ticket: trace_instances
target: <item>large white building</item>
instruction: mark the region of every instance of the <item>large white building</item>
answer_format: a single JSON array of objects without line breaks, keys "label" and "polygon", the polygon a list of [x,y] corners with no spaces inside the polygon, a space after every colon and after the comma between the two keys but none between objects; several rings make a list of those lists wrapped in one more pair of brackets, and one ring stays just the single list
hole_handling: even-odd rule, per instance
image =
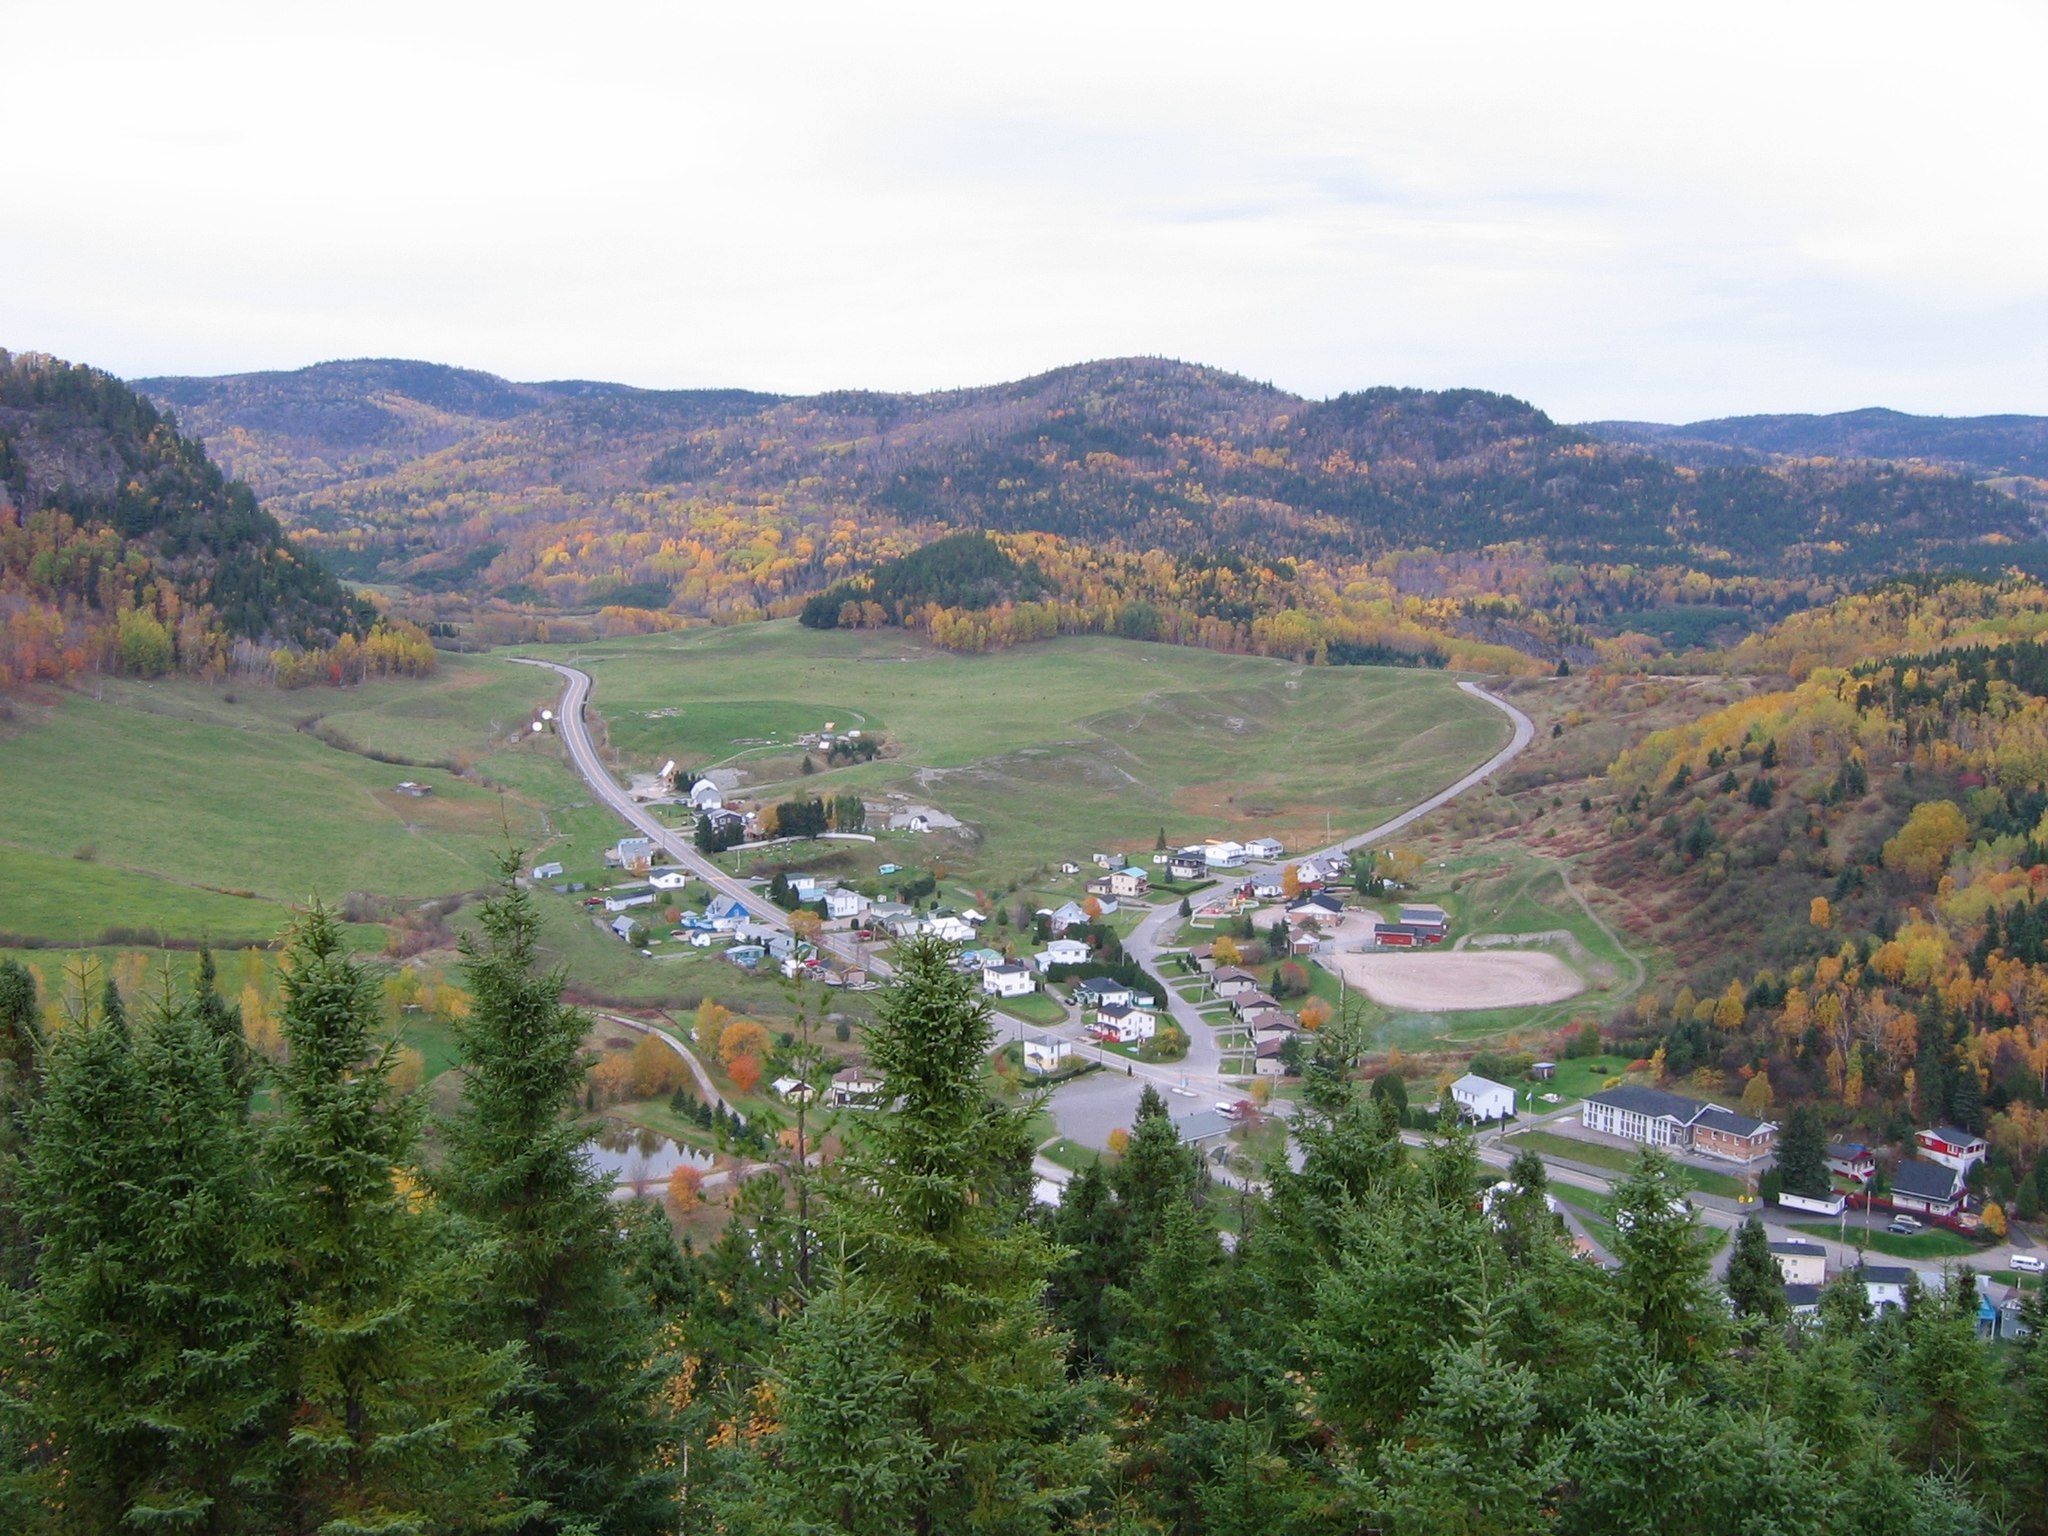
[{"label": "large white building", "polygon": [[1010,998],[1028,995],[1036,989],[1036,980],[1030,967],[1020,963],[1005,963],[984,966],[981,973],[982,990],[991,996]]}]

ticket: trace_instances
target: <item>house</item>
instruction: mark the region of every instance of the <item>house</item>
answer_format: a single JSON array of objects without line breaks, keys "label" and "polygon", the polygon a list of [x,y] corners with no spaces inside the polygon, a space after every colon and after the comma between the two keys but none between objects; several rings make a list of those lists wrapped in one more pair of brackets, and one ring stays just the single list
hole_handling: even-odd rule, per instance
[{"label": "house", "polygon": [[1425,930],[1434,930],[1440,938],[1447,932],[1449,924],[1448,913],[1440,906],[1428,903],[1402,904],[1399,909],[1398,920],[1401,924]]},{"label": "house", "polygon": [[983,966],[981,973],[981,984],[983,992],[996,997],[1011,998],[1028,995],[1036,989],[1036,981],[1031,968],[1019,962]]},{"label": "house", "polygon": [[871,903],[868,913],[869,920],[877,926],[887,927],[891,924],[914,916],[913,908],[904,903],[892,901],[878,901]]},{"label": "house", "polygon": [[1120,906],[1119,900],[1111,895],[1095,893],[1091,893],[1097,907],[1099,916],[1107,916],[1113,914],[1119,910]]},{"label": "house", "polygon": [[1076,982],[1073,988],[1073,999],[1084,1008],[1095,1008],[1106,1004],[1128,1006],[1136,1000],[1133,988],[1107,977],[1091,977]]},{"label": "house", "polygon": [[823,877],[807,874],[786,876],[786,884],[792,896],[801,904],[808,904],[820,899],[831,882]]},{"label": "house", "polygon": [[1201,845],[1201,853],[1208,867],[1212,870],[1222,868],[1239,868],[1245,863],[1245,850],[1243,845],[1234,841],[1212,840]]},{"label": "house", "polygon": [[611,850],[608,861],[627,870],[650,863],[655,850],[654,840],[648,836],[621,838]]},{"label": "house", "polygon": [[1297,1018],[1275,1007],[1265,1007],[1244,1011],[1240,1016],[1244,1025],[1256,1035],[1272,1033],[1289,1034],[1301,1032],[1301,1026]]},{"label": "house", "polygon": [[604,898],[604,910],[613,913],[623,912],[634,908],[654,905],[656,898],[652,893],[640,892],[608,897]]},{"label": "house", "polygon": [[1087,945],[1077,940],[1059,938],[1049,942],[1046,948],[1034,955],[1034,963],[1040,974],[1046,974],[1055,966],[1079,965],[1087,962],[1091,953]]},{"label": "house", "polygon": [[1231,999],[1260,989],[1257,977],[1246,971],[1236,968],[1227,968],[1211,973],[1211,983],[1216,996],[1225,999]]},{"label": "house", "polygon": [[1128,1045],[1138,1044],[1153,1037],[1157,1028],[1156,1016],[1147,1008],[1132,1004],[1102,1004],[1093,1010],[1094,1031],[1100,1037]]},{"label": "house", "polygon": [[1394,947],[1417,948],[1441,944],[1445,936],[1442,930],[1429,927],[1398,922],[1379,922],[1375,928],[1371,939],[1376,947]]},{"label": "house", "polygon": [[1182,1144],[1186,1146],[1198,1146],[1225,1141],[1236,1124],[1232,1117],[1214,1108],[1195,1109],[1173,1119],[1173,1124]]},{"label": "house", "polygon": [[1894,1209],[1923,1212],[1941,1219],[1951,1216],[1964,1204],[1963,1174],[1952,1166],[1916,1158],[1903,1161],[1892,1174],[1890,1202]]},{"label": "house", "polygon": [[878,1103],[883,1090],[883,1083],[867,1069],[860,1067],[848,1067],[834,1074],[831,1080],[830,1095],[833,1103],[841,1107],[871,1107]]},{"label": "house", "polygon": [[1261,990],[1254,989],[1237,995],[1230,1000],[1232,1013],[1241,1020],[1255,1013],[1279,1011],[1278,1002]]},{"label": "house", "polygon": [[1038,915],[1047,917],[1050,931],[1055,937],[1072,927],[1087,927],[1092,922],[1085,909],[1070,901],[1055,909],[1042,909]]},{"label": "house", "polygon": [[1023,1063],[1027,1071],[1042,1074],[1054,1073],[1064,1069],[1071,1062],[1073,1047],[1067,1040],[1044,1034],[1035,1034],[1025,1039],[1022,1047]]},{"label": "house", "polygon": [[700,819],[709,832],[719,837],[743,837],[746,829],[744,816],[734,810],[714,807],[701,812]]},{"label": "house", "polygon": [[1270,860],[1280,858],[1285,849],[1279,840],[1267,836],[1247,841],[1243,846],[1244,853],[1248,858],[1260,860]]},{"label": "house", "polygon": [[985,967],[1005,964],[1007,958],[1001,951],[990,947],[980,947],[963,951],[959,958],[958,965],[962,970],[978,971]]},{"label": "house", "polygon": [[1079,865],[1072,861],[1062,861],[1057,868],[1062,875],[1070,876],[1079,873]]},{"label": "house", "polygon": [[1510,1086],[1468,1072],[1451,1084],[1452,1097],[1467,1118],[1481,1122],[1510,1118],[1514,1115],[1516,1107],[1516,1091]]},{"label": "house", "polygon": [[1691,1148],[1696,1152],[1734,1162],[1750,1163],[1769,1153],[1774,1145],[1777,1128],[1774,1123],[1760,1120],[1714,1105],[1706,1105],[1691,1124]]},{"label": "house", "polygon": [[1146,871],[1136,866],[1128,866],[1113,871],[1106,877],[1110,894],[1120,898],[1142,897],[1149,893],[1149,876]]},{"label": "house", "polygon": [[1342,916],[1344,909],[1342,900],[1328,893],[1319,891],[1300,897],[1288,905],[1287,917],[1290,922],[1304,922],[1310,920],[1323,921]]},{"label": "house", "polygon": [[868,898],[860,892],[843,887],[836,887],[825,892],[823,898],[827,918],[834,920],[851,920],[857,918],[872,905]]},{"label": "house", "polygon": [[720,809],[723,804],[722,790],[709,779],[698,779],[691,787],[688,793],[689,805],[701,812]]},{"label": "house", "polygon": [[1988,1154],[1988,1144],[1984,1138],[1972,1132],[1953,1126],[1944,1125],[1916,1132],[1915,1140],[1923,1157],[1946,1166],[1966,1176],[1974,1166],[1984,1161]]},{"label": "house", "polygon": [[1285,1074],[1287,1063],[1287,1040],[1291,1037],[1284,1033],[1275,1033],[1256,1040],[1253,1049],[1255,1075],[1265,1077],[1281,1076]]},{"label": "house", "polygon": [[1682,1148],[1688,1144],[1687,1127],[1702,1106],[1696,1101],[1649,1087],[1626,1084],[1590,1095],[1582,1102],[1582,1125],[1588,1130],[1654,1146]]},{"label": "house", "polygon": [[961,920],[976,928],[983,926],[989,921],[989,916],[971,907],[959,914]]},{"label": "house", "polygon": [[1796,1318],[1818,1318],[1820,1297],[1823,1287],[1815,1284],[1787,1284],[1783,1290],[1790,1314]]},{"label": "house", "polygon": [[925,931],[935,937],[954,943],[969,943],[975,936],[975,929],[960,917],[933,917],[925,924]]},{"label": "house", "polygon": [[1863,1265],[1853,1272],[1864,1286],[1870,1304],[1875,1311],[1902,1309],[1906,1306],[1910,1295],[1919,1283],[1919,1273],[1907,1266],[1885,1266]]},{"label": "house", "polygon": [[634,919],[628,916],[621,916],[614,919],[610,926],[615,935],[625,942],[632,942],[636,924]]},{"label": "house", "polygon": [[1091,862],[1105,870],[1117,867],[1118,861],[1114,854],[1103,852],[1091,853]]},{"label": "house", "polygon": [[878,868],[878,875],[887,876],[901,872],[901,866],[894,863],[883,863]]},{"label": "house", "polygon": [[729,895],[721,894],[708,901],[704,914],[704,920],[713,931],[734,932],[749,921],[748,909],[738,899]]},{"label": "house", "polygon": [[1185,852],[1177,852],[1169,855],[1166,868],[1169,880],[1179,883],[1200,879],[1207,875],[1208,869],[1206,860],[1199,855]]},{"label": "house", "polygon": [[1247,883],[1252,897],[1259,900],[1273,900],[1278,898],[1284,893],[1284,884],[1279,878],[1272,876],[1257,876]]},{"label": "house", "polygon": [[767,958],[767,951],[763,946],[752,944],[736,944],[727,948],[723,953],[722,958],[744,969],[755,969]]},{"label": "house", "polygon": [[1876,1160],[1870,1148],[1861,1144],[1830,1143],[1826,1149],[1827,1167],[1835,1175],[1867,1186],[1875,1172]]},{"label": "house", "polygon": [[1295,866],[1296,881],[1304,888],[1318,886],[1334,878],[1335,870],[1329,860],[1304,859]]},{"label": "house", "polygon": [[534,867],[532,871],[532,878],[536,881],[544,881],[560,877],[564,874],[564,865],[559,862],[547,862]]},{"label": "house", "polygon": [[686,886],[690,876],[687,871],[680,869],[665,869],[651,872],[648,883],[659,891],[679,890]]},{"label": "house", "polygon": [[774,1080],[770,1085],[771,1092],[776,1096],[791,1102],[802,1102],[807,1100],[813,1095],[809,1085],[799,1078],[792,1076],[782,1076]]},{"label": "house", "polygon": [[1821,1245],[1810,1240],[1770,1240],[1768,1249],[1777,1261],[1784,1284],[1818,1287],[1825,1283],[1826,1251]]}]

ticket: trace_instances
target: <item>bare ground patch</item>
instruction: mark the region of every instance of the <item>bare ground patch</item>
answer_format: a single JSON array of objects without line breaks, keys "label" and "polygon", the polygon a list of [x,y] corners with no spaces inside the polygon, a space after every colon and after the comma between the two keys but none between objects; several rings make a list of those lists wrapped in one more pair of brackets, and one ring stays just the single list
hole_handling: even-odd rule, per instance
[{"label": "bare ground patch", "polygon": [[1385,1008],[1419,1012],[1492,1009],[1547,1004],[1570,998],[1585,990],[1585,980],[1558,956],[1539,952],[1488,953],[1440,952],[1417,954],[1354,953],[1331,955],[1324,963]]}]

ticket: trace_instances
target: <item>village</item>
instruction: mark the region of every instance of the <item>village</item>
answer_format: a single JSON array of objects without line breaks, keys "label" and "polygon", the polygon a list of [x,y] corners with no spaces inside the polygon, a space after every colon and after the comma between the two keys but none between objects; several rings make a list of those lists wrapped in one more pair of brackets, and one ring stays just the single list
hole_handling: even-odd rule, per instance
[{"label": "village", "polygon": [[[1147,1086],[1169,1098],[1177,1135],[1224,1185],[1260,1181],[1260,1156],[1287,1155],[1286,1122],[1317,1032],[1347,1007],[1481,1014],[1568,1002],[1589,984],[1555,936],[1463,932],[1455,893],[1421,899],[1422,872],[1361,838],[1293,855],[1277,837],[1215,838],[1053,854],[1030,889],[980,901],[919,854],[920,841],[951,820],[937,807],[900,801],[752,803],[731,779],[681,773],[672,760],[635,784],[633,799],[675,819],[604,847],[600,868],[574,877],[560,859],[533,866],[533,882],[579,902],[609,935],[650,961],[698,956],[752,976],[863,994],[886,984],[892,946],[918,936],[944,941],[991,1005],[999,1044],[991,1067],[1043,1095],[1058,1135],[1034,1159],[1038,1199],[1055,1204],[1075,1169],[1119,1143]],[[1691,1186],[1690,1209],[1727,1257],[1734,1229],[1761,1215],[1795,1316],[1813,1316],[1826,1282],[1853,1273],[1876,1310],[1903,1305],[1910,1288],[1948,1284],[1948,1263],[1983,1242],[1970,1176],[1986,1155],[1983,1138],[1932,1126],[1898,1149],[1828,1146],[1825,1191],[1787,1190],[1776,1173],[1781,1125],[1739,1106],[1686,1097],[1643,1082],[1642,1064],[1602,1059],[1598,1034],[1585,1025],[1557,1034],[1555,1059],[1480,1045],[1465,1066],[1401,1089],[1410,1140],[1451,1118],[1475,1129],[1483,1159],[1502,1169],[1522,1150],[1544,1160],[1558,1212],[1588,1262],[1611,1264],[1613,1181],[1646,1146],[1672,1155]],[[2014,1337],[2026,1284],[2040,1282],[2041,1256],[2019,1246],[1974,1258],[1983,1335]],[[765,1090],[786,1103],[821,1095],[825,1109],[858,1114],[882,1109],[882,1086],[852,1048],[825,1082],[780,1075]],[[799,739],[804,751],[848,751],[854,739],[822,732]],[[1875,1262],[1924,1249],[1929,1263]]]}]

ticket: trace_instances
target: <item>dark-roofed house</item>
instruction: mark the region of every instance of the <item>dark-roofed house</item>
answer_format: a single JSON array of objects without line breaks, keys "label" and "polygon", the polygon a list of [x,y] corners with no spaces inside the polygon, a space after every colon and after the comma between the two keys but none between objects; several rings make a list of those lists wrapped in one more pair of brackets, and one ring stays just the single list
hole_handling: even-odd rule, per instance
[{"label": "dark-roofed house", "polygon": [[1861,1144],[1829,1143],[1826,1149],[1826,1161],[1831,1173],[1867,1185],[1875,1170],[1876,1162],[1870,1148]]},{"label": "dark-roofed house", "polygon": [[1918,1283],[1918,1272],[1906,1266],[1862,1265],[1853,1274],[1864,1285],[1869,1302],[1875,1310],[1904,1308],[1913,1287]]},{"label": "dark-roofed house", "polygon": [[1691,1146],[1694,1151],[1733,1161],[1748,1163],[1769,1153],[1774,1145],[1776,1125],[1714,1105],[1706,1105],[1691,1124]]},{"label": "dark-roofed house", "polygon": [[1225,968],[1212,973],[1211,981],[1216,995],[1221,998],[1229,999],[1260,989],[1257,977],[1251,973],[1237,968]]},{"label": "dark-roofed house", "polygon": [[1590,1095],[1582,1103],[1582,1124],[1586,1129],[1655,1146],[1682,1148],[1687,1145],[1687,1129],[1702,1106],[1697,1101],[1646,1086],[1625,1084]]},{"label": "dark-roofed house", "polygon": [[1949,1125],[1943,1125],[1917,1132],[1915,1140],[1923,1157],[1951,1168],[1965,1175],[1988,1156],[1988,1145],[1985,1138],[1967,1130]]},{"label": "dark-roofed house", "polygon": [[1923,1212],[1941,1218],[1953,1216],[1964,1202],[1963,1175],[1954,1168],[1920,1159],[1908,1159],[1898,1166],[1891,1178],[1891,1204],[1898,1209]]},{"label": "dark-roofed house", "polygon": [[1213,1109],[1198,1109],[1174,1118],[1173,1123],[1182,1145],[1197,1146],[1225,1141],[1235,1124],[1231,1117]]},{"label": "dark-roofed house", "polygon": [[1788,1285],[1820,1286],[1825,1280],[1826,1251],[1820,1244],[1804,1240],[1771,1240],[1769,1250],[1777,1262],[1784,1282]]},{"label": "dark-roofed house", "polygon": [[1818,1317],[1822,1286],[1805,1284],[1786,1284],[1785,1297],[1790,1313],[1795,1317]]}]

